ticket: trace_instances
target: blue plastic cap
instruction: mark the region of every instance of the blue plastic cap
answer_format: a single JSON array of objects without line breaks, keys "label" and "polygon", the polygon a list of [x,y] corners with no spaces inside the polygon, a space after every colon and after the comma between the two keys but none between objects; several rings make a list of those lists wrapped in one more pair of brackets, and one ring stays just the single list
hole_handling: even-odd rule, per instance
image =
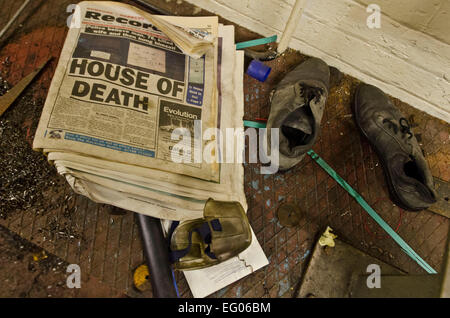
[{"label": "blue plastic cap", "polygon": [[261,62],[257,60],[252,60],[247,70],[247,74],[252,77],[262,82],[264,82],[268,77],[272,69]]}]

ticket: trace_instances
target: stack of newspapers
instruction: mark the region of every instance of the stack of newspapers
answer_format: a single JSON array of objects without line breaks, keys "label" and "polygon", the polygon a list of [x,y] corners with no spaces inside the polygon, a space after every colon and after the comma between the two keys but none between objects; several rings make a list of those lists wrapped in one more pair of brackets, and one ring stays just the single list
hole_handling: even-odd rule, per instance
[{"label": "stack of newspapers", "polygon": [[[78,4],[72,18],[70,28],[48,94],[32,148],[44,152],[75,191],[99,203],[104,203],[169,221],[202,218],[204,205],[209,198],[224,201],[238,201],[247,209],[243,183],[242,142],[225,142],[225,130],[243,131],[243,53],[234,48],[234,27],[219,25],[217,17],[194,17],[155,16],[123,3],[87,1]],[[207,269],[184,272],[195,297],[203,297],[266,265],[268,261],[254,235],[252,245],[238,257]],[[222,162],[226,152],[228,161]]]}]

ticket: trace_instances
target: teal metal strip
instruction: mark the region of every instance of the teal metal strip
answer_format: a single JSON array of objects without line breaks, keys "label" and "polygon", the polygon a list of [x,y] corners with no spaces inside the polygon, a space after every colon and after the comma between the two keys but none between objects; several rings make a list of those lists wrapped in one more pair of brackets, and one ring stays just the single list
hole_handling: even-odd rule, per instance
[{"label": "teal metal strip", "polygon": [[250,121],[244,120],[244,125],[245,127],[258,128],[266,128],[266,123],[262,122]]},{"label": "teal metal strip", "polygon": [[354,189],[343,179],[319,156],[311,149],[308,153],[314,161],[315,161],[349,193],[369,214],[394,240],[402,248],[404,252],[414,260],[426,271],[430,274],[437,274],[437,272],[418,255],[396,232],[386,223]]},{"label": "teal metal strip", "polygon": [[270,37],[253,40],[242,42],[236,44],[236,48],[237,50],[246,48],[259,45],[271,43],[276,41],[277,39],[277,35],[275,35]]}]

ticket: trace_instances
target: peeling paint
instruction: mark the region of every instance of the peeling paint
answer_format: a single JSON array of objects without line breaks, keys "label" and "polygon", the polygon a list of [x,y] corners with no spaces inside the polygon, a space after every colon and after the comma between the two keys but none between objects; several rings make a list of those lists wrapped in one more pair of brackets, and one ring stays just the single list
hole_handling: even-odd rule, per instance
[{"label": "peeling paint", "polygon": [[225,295],[225,294],[228,290],[228,287],[225,287],[223,288],[217,292],[217,295],[219,298]]},{"label": "peeling paint", "polygon": [[242,288],[240,285],[237,289],[236,293],[236,297],[240,298],[242,295]]},{"label": "peeling paint", "polygon": [[288,277],[285,277],[284,279],[279,282],[279,287],[278,296],[280,297],[284,295],[285,293],[289,291],[290,287],[290,283]]},{"label": "peeling paint", "polygon": [[299,262],[300,262],[304,260],[309,256],[310,252],[309,248],[301,257],[300,255]]},{"label": "peeling paint", "polygon": [[283,265],[285,270],[289,270],[289,262],[287,258],[286,260],[285,260]]},{"label": "peeling paint", "polygon": [[276,177],[275,175],[275,180],[278,181],[284,182],[284,177],[281,175],[277,175]]}]

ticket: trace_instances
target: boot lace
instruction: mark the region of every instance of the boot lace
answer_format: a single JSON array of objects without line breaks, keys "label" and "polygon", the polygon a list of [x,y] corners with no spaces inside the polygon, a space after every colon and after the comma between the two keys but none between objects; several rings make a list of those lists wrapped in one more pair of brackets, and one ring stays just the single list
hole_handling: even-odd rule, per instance
[{"label": "boot lace", "polygon": [[390,119],[385,119],[384,118],[383,123],[388,123],[389,126],[394,132],[396,134],[400,131],[405,137],[405,135],[409,136],[406,138],[410,139],[413,137],[413,133],[411,132],[411,128],[410,124],[406,118],[403,117],[399,119],[398,125],[393,121]]}]

